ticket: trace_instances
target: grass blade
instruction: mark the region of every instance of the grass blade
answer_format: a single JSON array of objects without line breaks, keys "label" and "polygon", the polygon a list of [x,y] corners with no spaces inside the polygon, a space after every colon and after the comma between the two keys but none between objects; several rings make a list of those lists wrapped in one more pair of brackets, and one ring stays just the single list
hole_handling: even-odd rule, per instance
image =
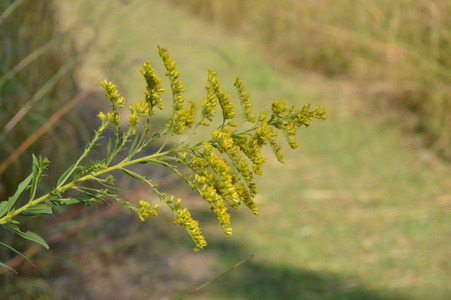
[{"label": "grass blade", "polygon": [[[1,242],[0,241],[0,245],[1,245],[15,253],[21,256],[32,265],[35,267],[35,265],[24,255],[15,249],[10,246],[7,245]],[[5,266],[10,269],[14,271],[15,272],[14,270],[9,267],[5,265],[0,263],[3,266]]]},{"label": "grass blade", "polygon": [[8,266],[0,262],[0,266],[4,267],[12,271],[17,274],[17,272],[15,270]]}]

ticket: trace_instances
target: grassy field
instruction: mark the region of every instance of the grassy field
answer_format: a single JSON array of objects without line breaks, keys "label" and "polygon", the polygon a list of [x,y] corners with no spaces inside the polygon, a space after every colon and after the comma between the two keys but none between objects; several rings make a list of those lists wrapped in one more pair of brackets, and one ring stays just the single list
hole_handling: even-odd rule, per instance
[{"label": "grassy field", "polygon": [[[75,22],[93,22],[97,24],[98,36],[97,48],[86,60],[78,79],[85,84],[107,78],[116,81],[121,92],[132,102],[141,98],[144,85],[138,70],[145,60],[150,60],[159,73],[163,74],[156,48],[157,44],[167,46],[182,72],[181,78],[187,85],[187,95],[199,99],[203,97],[208,65],[215,67],[224,86],[233,95],[234,76],[239,75],[245,83],[257,110],[268,109],[274,98],[284,97],[288,103],[299,106],[305,103],[320,104],[327,107],[329,118],[328,122],[317,122],[299,133],[300,147],[293,151],[284,146],[287,164],[279,164],[268,148],[264,176],[258,180],[260,216],[254,217],[245,208],[232,215],[234,235],[228,238],[224,237],[213,215],[207,214],[200,200],[177,182],[170,183],[167,188],[184,197],[192,207],[204,230],[209,246],[204,250],[194,254],[192,242],[183,230],[172,225],[171,217],[166,212],[149,224],[140,224],[136,218],[120,213],[99,219],[88,229],[51,246],[51,251],[41,251],[37,257],[40,269],[32,276],[63,299],[175,299],[203,284],[252,254],[254,258],[199,292],[193,299],[444,299],[451,297],[451,264],[448,257],[451,249],[448,239],[451,229],[450,166],[436,158],[431,152],[413,146],[400,128],[402,121],[380,115],[362,101],[359,87],[345,80],[331,80],[313,73],[296,70],[277,57],[264,56],[264,46],[250,37],[232,36],[173,7],[152,1],[107,2],[71,1],[62,6],[62,16],[70,14]],[[99,91],[99,101],[104,101]],[[149,200],[156,201],[150,193]]]},{"label": "grassy field", "polygon": [[451,138],[449,128],[451,127],[449,90],[451,43],[451,25],[449,16],[451,12],[451,2],[446,0],[391,1],[387,0],[363,1],[358,2],[346,0],[327,1],[303,1],[287,0],[279,1],[263,0],[256,3],[250,0],[212,1],[197,0],[191,1],[167,0],[201,17],[221,26],[230,32],[243,33],[256,38],[264,47],[266,53],[283,57],[284,60],[305,69],[313,70],[332,77],[344,77],[356,81],[366,93],[365,102],[374,102],[389,101],[392,105],[391,109],[409,116],[405,127],[416,133],[420,142],[433,149],[444,157],[450,158]]}]

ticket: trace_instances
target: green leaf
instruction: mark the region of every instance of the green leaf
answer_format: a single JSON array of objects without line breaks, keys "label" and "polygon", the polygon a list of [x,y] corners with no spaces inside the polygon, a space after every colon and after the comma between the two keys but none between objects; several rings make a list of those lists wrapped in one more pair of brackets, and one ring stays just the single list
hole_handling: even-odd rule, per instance
[{"label": "green leaf", "polygon": [[[7,248],[12,251],[21,256],[27,261],[34,266],[35,266],[27,257],[15,249],[1,242],[0,241],[0,245],[1,245]],[[1,264],[4,266],[6,265]],[[10,267],[6,266],[7,267],[9,268]]]},{"label": "green leaf", "polygon": [[28,209],[19,214],[20,215],[26,216],[43,215],[53,215],[51,207],[45,204],[37,204],[37,205],[29,207]]},{"label": "green leaf", "polygon": [[93,202],[98,202],[98,200],[96,199],[78,198],[77,198],[73,197],[75,198],[70,198],[66,200],[51,200],[51,203],[56,206],[69,205],[81,203],[91,206],[90,203]]},{"label": "green leaf", "polygon": [[32,154],[33,164],[33,180],[36,176],[36,179],[39,171],[39,169],[40,165],[38,160],[34,154]]},{"label": "green leaf", "polygon": [[107,145],[107,153],[106,157],[109,158],[111,153],[112,147],[112,141],[110,137]]},{"label": "green leaf", "polygon": [[156,160],[151,162],[151,163],[155,165],[165,166],[165,167],[168,165],[163,162],[160,162]]},{"label": "green leaf", "polygon": [[18,198],[22,193],[28,186],[33,177],[33,174],[30,174],[25,180],[20,183],[17,190],[13,196],[8,198],[7,211],[9,212],[11,210]]},{"label": "green leaf", "polygon": [[87,205],[90,206],[90,203],[92,202],[96,202],[100,201],[96,199],[78,198],[71,198],[66,201],[68,206],[69,205],[78,203],[82,203]]},{"label": "green leaf", "polygon": [[19,231],[20,233],[20,229],[15,225],[13,225],[9,223],[7,224],[5,224],[5,226],[14,231],[13,232],[13,233]]},{"label": "green leaf", "polygon": [[[106,200],[100,197],[99,196],[84,190],[79,188],[74,188],[81,193],[82,193],[88,197],[90,197],[90,198],[98,200],[99,202],[103,202],[107,204],[110,204]],[[95,201],[90,201],[93,202]]]},{"label": "green leaf", "polygon": [[66,170],[58,180],[57,183],[57,188],[61,187],[72,173],[74,168],[75,168],[76,164],[74,163],[73,165]]},{"label": "green leaf", "polygon": [[4,267],[12,271],[17,274],[17,272],[15,270],[8,266],[0,262],[0,266]]},{"label": "green leaf", "polygon": [[0,202],[0,218],[4,216],[8,211],[7,207],[8,205],[8,201],[4,201]]},{"label": "green leaf", "polygon": [[46,243],[44,239],[35,233],[30,231],[25,232],[27,233],[19,232],[15,232],[19,235],[24,238],[37,243],[43,246],[44,248],[49,249],[49,247],[47,243]]},{"label": "green leaf", "polygon": [[28,231],[25,233],[21,231],[20,230],[17,226],[10,224],[6,224],[6,226],[13,230],[16,233],[23,238],[24,238],[37,243],[43,246],[44,248],[49,249],[49,248],[48,244],[44,241],[45,240],[35,233],[30,231]]},{"label": "green leaf", "polygon": [[136,174],[124,168],[121,168],[121,170],[129,176],[135,179],[136,179],[141,182],[144,182],[142,177],[140,177]]},{"label": "green leaf", "polygon": [[74,173],[74,180],[76,180],[82,176],[83,175],[83,171],[80,167],[76,169]]},{"label": "green leaf", "polygon": [[14,231],[10,228],[7,226],[3,224],[0,224],[2,228],[6,231],[11,234],[14,234]]},{"label": "green leaf", "polygon": [[49,247],[47,243],[46,243],[44,239],[35,233],[30,231],[25,232],[27,233],[22,233],[22,231],[19,235],[26,239],[33,241],[43,246],[44,248],[49,249]]},{"label": "green leaf", "polygon": [[33,156],[33,162],[32,179],[32,183],[30,193],[30,201],[32,201],[36,192],[37,184],[39,181],[40,165],[35,155],[33,153],[32,158]]},{"label": "green leaf", "polygon": [[129,158],[132,153],[138,141],[138,135],[136,135],[130,147],[128,157],[129,155]]}]

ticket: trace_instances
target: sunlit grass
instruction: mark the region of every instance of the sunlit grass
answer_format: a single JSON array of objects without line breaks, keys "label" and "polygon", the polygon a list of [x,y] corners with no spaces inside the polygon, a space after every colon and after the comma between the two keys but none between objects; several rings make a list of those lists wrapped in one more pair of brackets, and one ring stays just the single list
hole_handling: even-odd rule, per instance
[{"label": "sunlit grass", "polygon": [[270,57],[277,56],[302,68],[318,71],[329,76],[351,78],[363,85],[367,97],[366,102],[376,102],[386,98],[398,105],[391,110],[409,114],[411,118],[407,127],[416,132],[422,132],[423,142],[445,157],[450,158],[451,137],[448,129],[451,125],[449,100],[449,92],[451,41],[451,24],[449,16],[451,9],[450,1],[392,1],[386,0],[355,2],[347,0],[331,1],[259,1],[258,4],[252,1],[172,1],[214,23],[219,24],[230,31],[257,39],[265,46],[266,51]]}]

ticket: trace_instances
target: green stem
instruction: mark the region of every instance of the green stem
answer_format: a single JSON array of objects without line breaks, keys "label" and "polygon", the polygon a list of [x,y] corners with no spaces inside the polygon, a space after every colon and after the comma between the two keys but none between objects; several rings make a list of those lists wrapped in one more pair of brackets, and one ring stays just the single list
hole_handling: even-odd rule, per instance
[{"label": "green stem", "polygon": [[[125,167],[139,163],[156,161],[156,159],[181,151],[187,150],[187,148],[177,148],[165,152],[157,153],[147,156],[133,160],[122,162],[114,166],[93,173],[80,178],[67,184],[60,187],[59,190],[61,191],[65,191],[72,188],[78,184],[86,181],[95,179],[99,176]],[[36,205],[45,201],[49,199],[51,195],[49,193],[39,198],[29,202],[18,209],[11,212],[2,218],[0,218],[0,224],[5,224],[9,222],[12,218],[18,215],[32,206]]]},{"label": "green stem", "polygon": [[[99,129],[95,134],[94,138],[93,139],[80,157],[77,161],[72,169],[66,177],[57,187],[58,188],[59,188],[63,185],[76,169],[83,159],[88,155],[92,148],[99,139],[103,131]],[[103,123],[102,126],[104,125]]]}]

